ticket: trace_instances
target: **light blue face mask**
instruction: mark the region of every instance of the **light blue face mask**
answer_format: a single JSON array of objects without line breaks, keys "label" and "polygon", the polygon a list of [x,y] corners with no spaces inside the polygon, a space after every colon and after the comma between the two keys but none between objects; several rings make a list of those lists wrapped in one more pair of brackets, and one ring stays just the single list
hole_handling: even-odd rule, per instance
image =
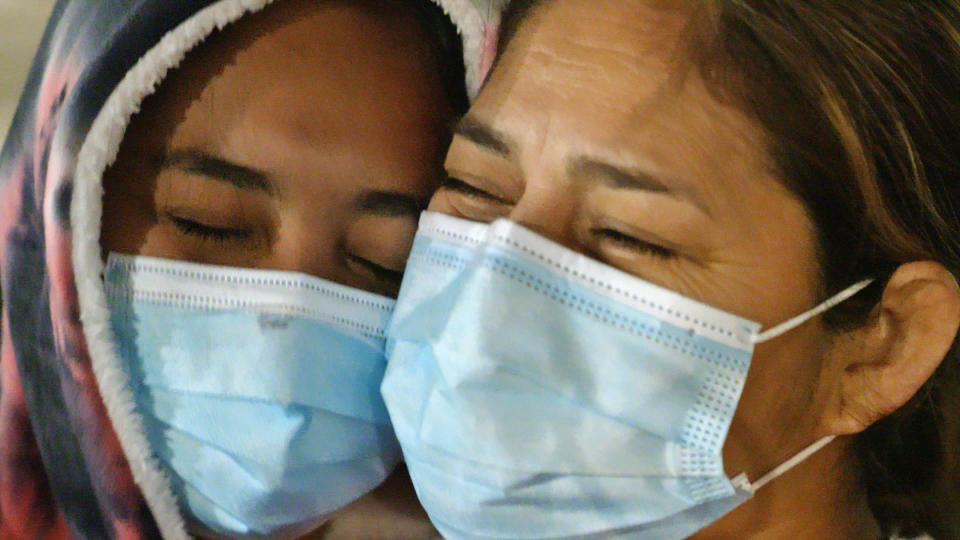
[{"label": "light blue face mask", "polygon": [[197,531],[234,538],[303,534],[324,518],[379,485],[397,464],[400,455],[379,390],[385,367],[383,331],[395,301],[302,274],[209,266],[151,258],[113,255],[109,257],[104,278],[120,355],[125,362],[152,449],[168,471],[175,495]]},{"label": "light blue face mask", "polygon": [[759,324],[710,307],[587,258],[505,220],[485,225],[425,212],[405,273],[404,283],[388,333],[388,367],[382,390],[418,495],[438,530],[449,540],[586,538],[679,539],[695,533],[750,497],[751,493],[830,441],[825,438],[756,483],[743,476],[728,480],[722,463],[722,447],[749,368],[754,344],[789,330],[862,289],[868,282],[860,283],[808,313],[761,334]]}]

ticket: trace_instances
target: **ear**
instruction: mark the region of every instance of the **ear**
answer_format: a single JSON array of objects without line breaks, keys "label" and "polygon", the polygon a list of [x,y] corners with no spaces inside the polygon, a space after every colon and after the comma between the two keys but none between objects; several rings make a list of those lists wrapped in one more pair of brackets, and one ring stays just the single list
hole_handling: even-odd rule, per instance
[{"label": "ear", "polygon": [[932,375],[943,360],[953,343],[960,325],[960,289],[954,278],[941,264],[927,261],[904,264],[897,269],[887,284],[879,304],[864,325],[840,337],[831,347],[828,357],[833,383],[828,385],[832,395],[823,426],[829,434],[844,435],[858,433],[904,405]]}]

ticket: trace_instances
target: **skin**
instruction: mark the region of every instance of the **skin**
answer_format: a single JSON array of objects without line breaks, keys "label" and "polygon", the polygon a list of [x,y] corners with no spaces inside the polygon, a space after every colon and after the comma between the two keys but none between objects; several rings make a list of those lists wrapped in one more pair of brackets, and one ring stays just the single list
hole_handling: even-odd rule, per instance
[{"label": "skin", "polygon": [[[640,0],[566,0],[541,3],[523,22],[509,42],[475,104],[458,127],[445,164],[450,179],[433,198],[429,209],[479,221],[506,217],[572,249],[641,278],[770,327],[821,302],[815,226],[801,201],[786,189],[773,162],[762,129],[736,107],[716,101],[684,56],[682,32],[690,17],[681,3]],[[828,331],[817,319],[757,347],[748,379],[724,448],[724,464],[730,477],[745,471],[753,481],[823,436],[842,435],[804,463],[759,491],[754,498],[700,533],[694,538],[878,538],[880,531],[857,484],[848,438],[902,405],[931,374],[945,354],[960,324],[960,299],[955,282],[941,265],[927,261],[904,265],[889,282],[880,305],[864,326],[842,333]]]},{"label": "skin", "polygon": [[[431,46],[419,24],[400,1],[364,5],[360,2],[285,0],[246,18],[203,43],[145,104],[129,129],[116,163],[105,175],[103,251],[145,255],[219,265],[297,271],[385,295],[395,296],[416,226],[417,216],[438,184],[450,113]],[[431,538],[436,534],[415,498],[409,479],[402,467],[382,487],[340,512],[311,538]]]},{"label": "skin", "polygon": [[299,271],[382,294],[394,296],[420,211],[439,182],[448,111],[431,50],[418,24],[409,13],[396,23],[397,4],[377,12],[348,1],[312,2],[288,0],[244,19],[197,50],[144,105],[125,138],[118,161],[105,175],[105,220],[102,241],[103,249],[215,264]]}]

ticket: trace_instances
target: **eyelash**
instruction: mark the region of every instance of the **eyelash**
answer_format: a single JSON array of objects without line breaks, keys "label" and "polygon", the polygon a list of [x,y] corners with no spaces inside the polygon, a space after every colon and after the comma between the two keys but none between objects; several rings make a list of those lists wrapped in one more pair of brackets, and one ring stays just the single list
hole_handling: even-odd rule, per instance
[{"label": "eyelash", "polygon": [[219,242],[240,241],[248,239],[251,235],[251,231],[246,229],[233,228],[213,227],[191,220],[171,215],[167,217],[184,235],[196,237],[202,240],[208,241]]},{"label": "eyelash", "polygon": [[[656,258],[665,259],[676,257],[676,252],[664,246],[644,241],[614,229],[604,228],[596,228],[591,232],[625,248],[650,255]],[[448,176],[442,187],[462,194],[466,196],[490,202],[505,204],[503,200],[458,178]]]},{"label": "eyelash", "polygon": [[651,255],[656,258],[666,259],[676,257],[676,252],[663,246],[644,241],[616,230],[607,228],[598,228],[591,231],[596,235],[600,236],[624,248]]},{"label": "eyelash", "polygon": [[466,196],[490,202],[505,204],[506,201],[490,193],[476,187],[458,178],[454,177],[448,176],[440,188],[455,191]]},{"label": "eyelash", "polygon": [[347,254],[348,259],[371,273],[377,280],[393,284],[399,286],[403,276],[403,272],[390,269],[375,263],[367,259],[350,254]]}]

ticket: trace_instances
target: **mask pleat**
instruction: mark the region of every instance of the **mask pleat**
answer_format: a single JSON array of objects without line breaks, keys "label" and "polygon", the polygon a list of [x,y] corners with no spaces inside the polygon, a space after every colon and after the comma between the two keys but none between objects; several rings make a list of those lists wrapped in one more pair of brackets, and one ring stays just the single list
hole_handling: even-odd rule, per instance
[{"label": "mask pleat", "polygon": [[[157,455],[171,473],[174,484],[189,485],[232,516],[243,516],[243,522],[257,527],[264,531],[325,515],[349,503],[388,475],[393,465],[385,463],[379,456],[328,463],[303,463],[263,465],[209,445],[189,434],[155,421],[146,421],[146,425],[149,437]],[[231,478],[232,482],[222,482],[223,478]]]},{"label": "mask pleat", "polygon": [[241,399],[226,399],[216,396],[174,392],[158,388],[149,388],[138,394],[138,401],[151,403],[143,408],[148,415],[209,445],[216,446],[222,441],[230,441],[238,456],[250,461],[266,465],[285,462],[319,464],[331,464],[396,452],[396,442],[391,429],[322,409],[311,409],[298,405],[278,407],[268,401]]},{"label": "mask pleat", "polygon": [[[471,533],[491,538],[556,538],[547,531],[563,530],[569,537],[619,529],[664,518],[704,501],[693,500],[686,496],[686,487],[681,479],[666,477],[632,477],[606,476],[590,477],[528,473],[522,477],[513,472],[487,466],[474,467],[460,460],[445,462],[443,457],[430,453],[422,462],[419,456],[407,455],[406,460],[422,502],[439,528],[445,516],[456,516],[456,521],[447,522],[457,531],[456,523],[469,524]],[[727,489],[716,494],[715,499],[735,492],[729,484]],[[449,489],[450,481],[461,486],[455,490]],[[662,497],[663,492],[673,493],[673,498]],[[498,480],[503,480],[503,487],[492,485]],[[504,503],[504,495],[509,492],[509,503]],[[464,538],[459,532],[449,538]]]},{"label": "mask pleat", "polygon": [[[734,410],[750,356],[723,358],[737,351],[697,350],[698,343],[689,343],[685,332],[627,308],[604,306],[596,293],[558,284],[558,278],[547,271],[539,275],[530,270],[518,277],[504,254],[485,251],[466,266],[456,278],[456,295],[437,294],[420,302],[416,313],[407,313],[401,301],[390,335],[404,337],[391,344],[393,361],[409,356],[397,351],[420,336],[429,336],[430,352],[421,354],[417,370],[397,369],[393,371],[436,374],[429,381],[412,374],[395,400],[422,399],[417,408],[450,413],[425,415],[416,426],[409,426],[425,443],[441,449],[462,448],[470,459],[484,463],[510,462],[519,469],[586,474],[608,473],[702,475],[723,473],[720,453],[730,414]],[[684,404],[696,402],[716,380],[727,381],[730,392],[713,399],[703,415],[691,416]],[[576,450],[577,441],[614,440],[614,445]],[[432,256],[420,263],[434,269],[450,257]],[[524,298],[523,305],[507,310],[501,298]],[[412,391],[419,384],[423,395]]]},{"label": "mask pleat", "polygon": [[394,301],[308,276],[290,273],[219,267],[144,257],[110,255],[104,276],[117,348],[126,369],[153,452],[169,473],[171,484],[188,519],[198,528],[231,538],[293,535],[380,485],[401,458],[379,390],[385,367],[384,328]]},{"label": "mask pleat", "polygon": [[[727,344],[692,330],[717,310],[691,313],[689,326],[680,326],[684,313],[661,317],[641,308],[643,288],[634,282],[622,296],[638,295],[633,304],[609,299],[601,282],[565,274],[567,267],[583,267],[568,252],[561,261],[535,259],[534,254],[556,252],[522,238],[461,242],[458,232],[430,234],[429,223],[418,234],[388,335],[388,368],[382,389],[420,499],[442,534],[451,539],[496,538],[533,539],[615,537],[614,532],[669,518],[689,508],[734,496],[736,491],[723,472],[722,447],[750,362],[752,345],[736,346],[735,335],[744,331],[738,318],[729,323],[735,330],[707,326],[714,335],[732,335]],[[695,303],[671,300],[670,293],[656,287],[656,308],[667,310]],[[449,218],[424,215],[423,222],[444,222],[433,230],[442,229]]]},{"label": "mask pleat", "polygon": [[[382,379],[385,362],[382,351],[359,339],[319,322],[300,319],[273,320],[266,329],[263,315],[253,312],[194,312],[173,306],[140,304],[137,317],[143,320],[167,321],[161,325],[140,324],[130,335],[130,350],[123,356],[128,359],[130,372],[141,384],[185,392],[215,394],[227,397],[274,400],[329,410],[368,421],[389,425],[389,419],[380,397],[373,391]],[[363,388],[362,392],[343,392],[343,388]],[[119,328],[131,322],[118,319],[115,324]]]}]

